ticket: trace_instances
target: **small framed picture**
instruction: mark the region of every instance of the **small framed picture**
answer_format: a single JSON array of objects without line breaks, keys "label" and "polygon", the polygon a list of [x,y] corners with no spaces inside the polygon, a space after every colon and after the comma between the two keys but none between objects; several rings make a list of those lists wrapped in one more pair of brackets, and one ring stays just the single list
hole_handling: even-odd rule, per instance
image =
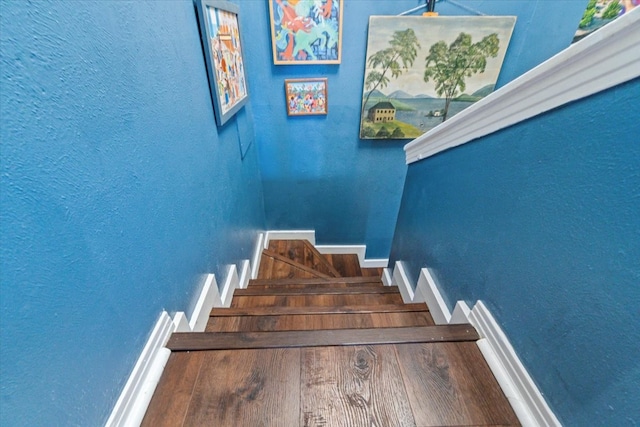
[{"label": "small framed picture", "polygon": [[240,110],[248,100],[248,95],[238,17],[239,6],[229,2],[218,0],[195,0],[200,26],[201,37],[204,48],[205,59],[217,125],[221,126]]},{"label": "small framed picture", "polygon": [[287,113],[290,116],[317,115],[326,115],[328,111],[327,82],[327,78],[310,78],[306,79],[285,79],[285,86]]}]

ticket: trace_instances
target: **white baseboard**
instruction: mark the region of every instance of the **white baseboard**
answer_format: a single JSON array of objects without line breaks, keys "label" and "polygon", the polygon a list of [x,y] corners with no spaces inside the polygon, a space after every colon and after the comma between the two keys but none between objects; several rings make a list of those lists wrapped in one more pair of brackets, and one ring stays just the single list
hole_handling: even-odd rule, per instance
[{"label": "white baseboard", "polygon": [[393,284],[393,280],[392,273],[391,269],[387,267],[388,268],[384,268],[383,273],[381,279],[383,283],[384,286],[392,286]]},{"label": "white baseboard", "polygon": [[[466,302],[461,300],[457,302],[452,315],[445,302],[436,280],[428,268],[423,268],[416,288],[415,296],[411,296],[412,288],[406,274],[405,268],[402,262],[396,262],[396,267],[393,272],[392,284],[398,286],[405,302],[416,302],[422,294],[436,325],[471,323],[476,329],[481,338],[477,344],[523,427],[534,426],[561,426],[559,422],[516,354],[508,339],[484,304],[479,300],[471,311]],[[385,269],[384,277],[390,274],[390,269]]]},{"label": "white baseboard", "polygon": [[416,290],[418,294],[422,295],[422,299],[426,302],[432,317],[436,325],[445,325],[450,323],[451,317],[451,313],[442,296],[433,273],[427,268],[422,268],[420,274]]},{"label": "white baseboard", "polygon": [[210,314],[211,310],[216,302],[221,301],[216,279],[214,274],[208,274],[197,302],[189,323],[190,328],[192,332],[202,332],[205,330]]},{"label": "white baseboard", "polygon": [[397,286],[401,294],[404,303],[419,302],[414,300],[416,295],[406,273],[403,263],[400,261],[396,261],[395,267],[393,271],[391,285],[393,286]]},{"label": "white baseboard", "polygon": [[249,260],[242,260],[241,263],[240,271],[238,288],[242,289],[246,289],[248,287],[249,281],[251,278],[251,265]]},{"label": "white baseboard", "polygon": [[253,256],[251,262],[251,278],[256,279],[258,275],[261,259],[262,251],[265,246],[266,233],[259,233],[256,242],[254,249]]},{"label": "white baseboard", "polygon": [[176,312],[173,319],[174,327],[174,332],[192,332],[189,322],[185,313],[181,311],[182,312]]},{"label": "white baseboard", "polygon": [[[266,232],[262,248],[267,249],[271,240],[308,240],[321,254],[356,254],[361,268],[384,268],[388,266],[388,259],[365,259],[366,249],[366,245],[316,245],[315,230],[270,230]],[[257,278],[257,269],[255,261],[252,273],[252,278]],[[259,256],[254,255],[254,259],[259,263]]]},{"label": "white baseboard", "polygon": [[266,232],[266,238],[264,242],[264,249],[267,249],[269,244],[270,240],[308,240],[311,244],[315,245],[315,230],[270,230]]},{"label": "white baseboard", "polygon": [[107,427],[120,427],[139,426],[144,416],[154,391],[169,357],[170,351],[164,347],[174,329],[174,325],[167,312],[163,311],[155,325],[152,332],[139,357],[118,399],[106,424]]},{"label": "white baseboard", "polygon": [[316,249],[323,254],[357,254],[359,262],[361,268],[386,268],[388,265],[389,259],[365,259],[366,249],[366,245],[316,245]]},{"label": "white baseboard", "polygon": [[478,301],[471,312],[469,318],[470,323],[475,327],[482,339],[478,341],[478,345],[497,380],[523,426],[561,426],[560,422],[550,408],[518,357],[505,334],[482,301]]},{"label": "white baseboard", "polygon": [[240,286],[240,282],[236,265],[234,264],[227,267],[227,274],[226,278],[220,298],[214,300],[214,307],[230,307],[233,296],[234,291]]}]

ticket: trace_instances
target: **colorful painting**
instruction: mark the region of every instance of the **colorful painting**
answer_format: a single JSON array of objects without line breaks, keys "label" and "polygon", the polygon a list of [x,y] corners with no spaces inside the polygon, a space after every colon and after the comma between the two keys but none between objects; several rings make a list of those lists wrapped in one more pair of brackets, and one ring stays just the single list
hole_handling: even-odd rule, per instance
[{"label": "colorful painting", "polygon": [[361,113],[360,139],[414,139],[491,93],[494,89],[517,18],[512,16],[495,17],[455,16],[426,17],[418,16],[370,16]]},{"label": "colorful painting", "polygon": [[327,96],[327,78],[319,78],[317,79],[289,79],[285,80],[285,89],[287,108],[287,113],[289,116],[312,115],[326,115],[328,111]]},{"label": "colorful painting", "polygon": [[589,0],[583,16],[580,21],[574,37],[573,42],[578,41],[605,25],[626,13],[632,10],[640,4],[640,0]]},{"label": "colorful painting", "polygon": [[222,1],[202,0],[197,0],[196,4],[200,21],[201,37],[203,41],[210,87],[217,123],[220,127],[233,116],[248,100],[248,95],[238,21],[238,7],[231,3]]},{"label": "colorful painting", "polygon": [[341,60],[342,10],[342,0],[268,0],[269,2],[273,57],[274,65],[339,64]]}]

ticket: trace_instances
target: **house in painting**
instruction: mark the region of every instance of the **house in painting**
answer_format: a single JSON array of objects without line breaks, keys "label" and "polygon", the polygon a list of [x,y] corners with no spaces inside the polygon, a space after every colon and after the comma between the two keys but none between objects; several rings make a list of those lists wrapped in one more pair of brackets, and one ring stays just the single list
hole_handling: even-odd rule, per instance
[{"label": "house in painting", "polygon": [[392,103],[387,101],[377,103],[368,110],[368,117],[371,122],[375,123],[395,121],[395,114],[396,110]]}]

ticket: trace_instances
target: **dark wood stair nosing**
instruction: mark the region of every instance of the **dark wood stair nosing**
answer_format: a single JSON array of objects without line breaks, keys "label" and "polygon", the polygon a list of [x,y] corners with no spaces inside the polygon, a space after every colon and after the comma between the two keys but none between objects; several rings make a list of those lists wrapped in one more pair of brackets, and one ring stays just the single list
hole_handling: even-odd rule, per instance
[{"label": "dark wood stair nosing", "polygon": [[307,295],[342,295],[365,294],[377,294],[381,295],[388,294],[398,294],[400,293],[397,287],[385,287],[373,285],[371,286],[365,286],[331,287],[331,285],[310,285],[302,287],[286,287],[292,285],[285,285],[281,287],[274,286],[270,287],[249,287],[245,289],[236,289],[234,292],[234,297],[258,296]]},{"label": "dark wood stair nosing", "polygon": [[340,346],[402,344],[445,342],[478,341],[479,335],[471,324],[453,325],[388,328],[320,330],[259,332],[235,332],[219,333],[215,332],[177,333],[172,334],[166,347],[172,351],[195,351],[218,350],[283,348]]},{"label": "dark wood stair nosing", "polygon": [[238,308],[215,308],[210,312],[210,317],[245,316],[261,316],[266,315],[277,316],[281,315],[314,314],[338,314],[359,313],[363,314],[374,313],[415,312],[429,312],[428,307],[423,303],[417,303],[415,304],[390,304],[372,305],[334,306],[273,306]]},{"label": "dark wood stair nosing", "polygon": [[249,282],[249,286],[278,285],[303,285],[326,284],[367,284],[365,283],[378,284],[383,287],[380,277],[375,277],[358,276],[354,277],[341,277],[337,278],[331,277],[305,278],[270,279],[251,279]]}]

